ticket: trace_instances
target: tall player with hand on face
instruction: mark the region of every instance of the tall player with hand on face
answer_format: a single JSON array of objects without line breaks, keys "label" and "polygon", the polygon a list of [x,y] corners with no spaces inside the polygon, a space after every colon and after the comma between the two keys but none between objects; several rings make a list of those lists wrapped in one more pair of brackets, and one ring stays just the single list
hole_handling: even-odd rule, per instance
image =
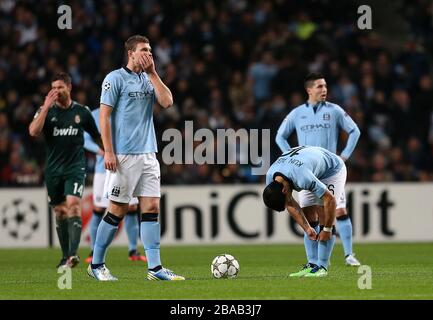
[{"label": "tall player with hand on face", "polygon": [[107,250],[118,228],[119,223],[128,212],[128,205],[132,197],[138,197],[141,214],[140,236],[146,253],[148,268],[147,279],[152,280],[185,280],[185,278],[175,274],[170,270],[163,267],[160,258],[160,225],[158,221],[160,197],[160,170],[159,163],[156,157],[157,147],[153,121],[153,106],[156,102],[165,109],[173,105],[173,98],[170,90],[161,80],[155,69],[149,41],[146,37],[136,35],[129,38],[125,43],[125,49],[128,59],[127,65],[108,74],[103,82],[100,103],[100,123],[101,133],[105,149],[104,160],[107,173],[104,189],[110,201],[107,213],[99,225],[96,236],[92,262],[87,269],[88,275],[100,281],[114,281],[118,279],[111,274],[105,263]]}]

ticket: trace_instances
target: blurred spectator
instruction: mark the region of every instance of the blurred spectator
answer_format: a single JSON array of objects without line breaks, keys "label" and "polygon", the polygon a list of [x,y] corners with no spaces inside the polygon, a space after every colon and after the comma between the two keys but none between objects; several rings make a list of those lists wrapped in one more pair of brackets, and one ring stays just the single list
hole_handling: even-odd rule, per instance
[{"label": "blurred spectator", "polygon": [[252,64],[249,71],[249,80],[251,91],[258,105],[266,99],[270,98],[271,94],[271,84],[272,80],[275,76],[278,70],[277,66],[276,66],[272,52],[267,51],[262,54],[260,61]]}]

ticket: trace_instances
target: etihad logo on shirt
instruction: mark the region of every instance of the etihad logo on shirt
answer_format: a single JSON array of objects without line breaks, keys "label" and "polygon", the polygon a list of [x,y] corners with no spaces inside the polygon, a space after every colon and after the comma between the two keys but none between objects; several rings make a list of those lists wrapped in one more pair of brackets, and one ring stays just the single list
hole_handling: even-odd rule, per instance
[{"label": "etihad logo on shirt", "polygon": [[138,92],[130,92],[129,91],[128,96],[135,99],[144,99],[148,97],[151,97],[152,93],[151,91],[142,92],[136,91]]},{"label": "etihad logo on shirt", "polygon": [[53,136],[75,136],[78,134],[79,130],[78,128],[74,128],[71,126],[68,127],[70,128],[60,128],[54,127],[53,132]]},{"label": "etihad logo on shirt", "polygon": [[301,131],[309,131],[316,130],[327,129],[331,128],[331,125],[329,123],[325,123],[323,124],[310,124],[304,125],[300,127]]}]

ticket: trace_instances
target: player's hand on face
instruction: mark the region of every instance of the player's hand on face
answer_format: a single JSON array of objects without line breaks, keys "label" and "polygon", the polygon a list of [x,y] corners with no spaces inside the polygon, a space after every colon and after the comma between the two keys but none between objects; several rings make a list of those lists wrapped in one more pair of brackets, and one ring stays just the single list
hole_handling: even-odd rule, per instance
[{"label": "player's hand on face", "polygon": [[306,232],[309,239],[312,240],[316,240],[317,238],[317,234],[315,230],[311,227],[309,227],[309,228]]},{"label": "player's hand on face", "polygon": [[318,241],[326,241],[330,240],[332,236],[332,232],[326,232],[322,230],[318,235],[317,238]]},{"label": "player's hand on face", "polygon": [[149,52],[150,53],[145,52],[147,53],[143,53],[138,56],[138,60],[144,72],[145,71],[147,73],[155,73],[155,67],[152,54]]},{"label": "player's hand on face", "polygon": [[115,172],[117,168],[117,159],[114,153],[112,152],[105,152],[104,156],[104,160],[105,168],[108,170]]},{"label": "player's hand on face", "polygon": [[51,89],[45,98],[43,106],[43,108],[47,109],[51,107],[55,102],[58,98],[59,93],[58,92],[56,89]]}]

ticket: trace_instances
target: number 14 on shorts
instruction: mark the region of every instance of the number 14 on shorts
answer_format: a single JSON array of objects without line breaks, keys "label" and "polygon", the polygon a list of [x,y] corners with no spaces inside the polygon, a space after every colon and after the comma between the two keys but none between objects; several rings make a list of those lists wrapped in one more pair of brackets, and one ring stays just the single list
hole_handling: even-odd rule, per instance
[{"label": "number 14 on shorts", "polygon": [[82,196],[83,192],[84,185],[82,184],[80,184],[76,182],[74,184],[73,194],[79,194],[80,198]]}]

